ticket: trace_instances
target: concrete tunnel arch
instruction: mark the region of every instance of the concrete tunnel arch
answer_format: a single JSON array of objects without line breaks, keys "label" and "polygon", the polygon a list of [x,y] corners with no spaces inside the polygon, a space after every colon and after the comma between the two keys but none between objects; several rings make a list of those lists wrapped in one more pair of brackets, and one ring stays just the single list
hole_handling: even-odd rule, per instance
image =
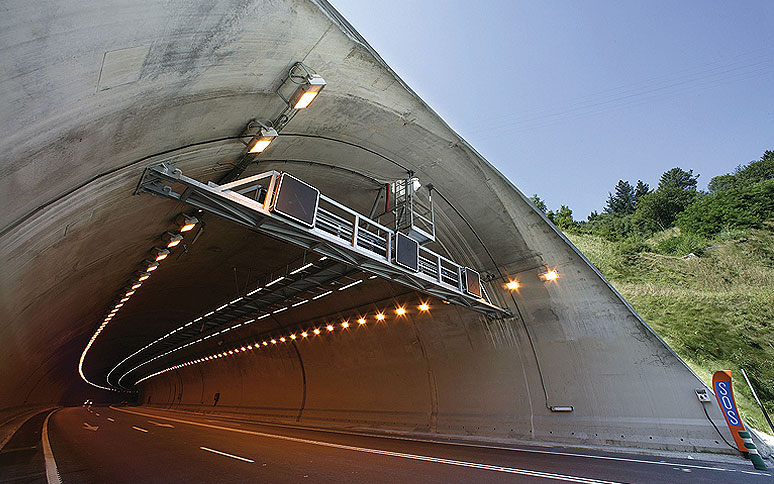
[{"label": "concrete tunnel arch", "polygon": [[[693,392],[704,385],[553,225],[506,179],[461,138],[394,73],[353,28],[326,1],[221,1],[205,5],[103,4],[69,3],[55,13],[18,3],[3,20],[2,121],[6,135],[2,140],[0,245],[4,258],[0,366],[14,369],[0,378],[0,409],[7,414],[29,406],[126,397],[87,387],[77,375],[78,359],[116,295],[179,213],[192,211],[183,204],[134,193],[144,169],[153,161],[168,161],[200,181],[217,181],[245,151],[237,138],[250,118],[270,119],[282,106],[273,89],[285,69],[299,58],[323,75],[329,84],[312,107],[295,118],[244,176],[271,169],[290,172],[341,202],[367,215],[379,184],[405,175],[385,158],[396,160],[449,199],[436,204],[440,252],[494,277],[486,288],[493,300],[512,311],[514,318],[496,319],[431,298],[433,309],[374,327],[354,328],[315,341],[187,367],[146,380],[138,387],[140,403],[210,412],[214,393],[221,393],[216,410],[252,418],[335,428],[364,428],[438,437],[454,436],[480,441],[528,441],[678,450],[724,451]],[[203,230],[176,252],[96,339],[82,366],[91,380],[101,382],[118,361],[168,331],[227,300],[262,275],[304,255],[302,250],[209,215]],[[338,315],[375,312],[400,304],[414,304],[425,295],[380,277],[329,303],[289,310],[233,337],[233,341]],[[502,276],[517,277],[523,286],[513,295],[504,289]],[[548,267],[558,269],[561,279],[548,285],[538,277]],[[551,412],[550,405],[572,406],[573,412]]]}]

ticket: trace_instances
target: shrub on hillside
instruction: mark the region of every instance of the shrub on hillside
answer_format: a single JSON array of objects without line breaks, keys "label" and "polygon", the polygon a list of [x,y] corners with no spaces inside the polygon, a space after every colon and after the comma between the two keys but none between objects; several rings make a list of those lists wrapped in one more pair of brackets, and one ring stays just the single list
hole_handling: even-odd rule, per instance
[{"label": "shrub on hillside", "polygon": [[774,218],[774,180],[769,180],[745,187],[719,191],[709,195],[687,207],[684,211],[677,216],[676,223],[686,233],[708,236],[716,234],[725,229],[746,228],[761,228],[767,220]]}]

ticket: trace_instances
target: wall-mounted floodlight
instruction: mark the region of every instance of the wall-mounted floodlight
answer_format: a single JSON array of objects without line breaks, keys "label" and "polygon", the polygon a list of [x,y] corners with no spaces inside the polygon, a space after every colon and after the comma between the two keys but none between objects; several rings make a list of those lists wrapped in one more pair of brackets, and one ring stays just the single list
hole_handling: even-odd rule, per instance
[{"label": "wall-mounted floodlight", "polygon": [[518,281],[514,280],[509,280],[509,282],[505,284],[505,287],[510,291],[514,291],[518,289],[519,289],[520,285]]},{"label": "wall-mounted floodlight", "polygon": [[162,235],[162,239],[165,243],[167,248],[172,248],[178,245],[183,240],[183,236],[179,234],[174,234],[170,232],[166,232]]},{"label": "wall-mounted floodlight", "polygon": [[185,214],[181,214],[176,218],[176,222],[180,228],[180,232],[186,232],[192,230],[199,221],[196,217],[190,216]]},{"label": "wall-mounted floodlight", "polygon": [[277,131],[273,128],[267,127],[262,127],[259,131],[257,135],[253,137],[248,146],[248,153],[262,153],[278,135]]},{"label": "wall-mounted floodlight", "polygon": [[546,281],[553,281],[558,279],[558,273],[554,270],[550,270],[541,274],[540,273],[540,277],[544,279]]},{"label": "wall-mounted floodlight", "polygon": [[137,281],[141,283],[142,282],[146,280],[150,277],[150,273],[146,272],[138,272],[137,275]]},{"label": "wall-mounted floodlight", "polygon": [[[145,272],[148,273],[155,271],[159,266],[159,263],[154,261],[147,260],[145,261],[144,262],[145,268]],[[138,279],[141,280],[143,279]]]},{"label": "wall-mounted floodlight", "polygon": [[296,110],[305,108],[309,106],[326,84],[325,80],[319,75],[311,73],[307,71],[305,82],[298,87],[290,100],[290,105]]},{"label": "wall-mounted floodlight", "polygon": [[170,254],[170,250],[162,249],[157,247],[152,250],[154,257],[157,262],[165,259]]}]

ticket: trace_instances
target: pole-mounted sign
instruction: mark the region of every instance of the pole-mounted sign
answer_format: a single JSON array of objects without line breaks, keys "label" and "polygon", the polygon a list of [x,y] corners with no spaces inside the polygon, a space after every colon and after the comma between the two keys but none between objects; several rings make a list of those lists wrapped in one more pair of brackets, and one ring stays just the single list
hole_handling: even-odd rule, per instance
[{"label": "pole-mounted sign", "polygon": [[742,438],[739,434],[739,431],[746,431],[737,408],[733,395],[730,370],[716,371],[713,376],[713,386],[715,395],[722,410],[727,423],[739,451],[746,453],[748,450]]}]

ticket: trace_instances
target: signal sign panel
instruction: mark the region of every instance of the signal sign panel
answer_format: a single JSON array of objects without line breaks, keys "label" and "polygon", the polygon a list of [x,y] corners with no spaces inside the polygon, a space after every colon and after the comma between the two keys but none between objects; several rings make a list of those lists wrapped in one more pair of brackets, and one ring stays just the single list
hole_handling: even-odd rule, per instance
[{"label": "signal sign panel", "polygon": [[479,273],[472,269],[466,267],[462,269],[463,285],[463,289],[468,293],[479,298],[483,297],[482,296],[480,276]]},{"label": "signal sign panel", "polygon": [[418,242],[401,233],[397,233],[395,241],[396,242],[395,259],[396,263],[414,271],[419,271],[419,256],[418,251],[419,247]]},{"label": "signal sign panel", "polygon": [[278,184],[277,193],[273,208],[275,212],[309,227],[315,226],[316,215],[320,194],[319,190],[287,173],[283,173]]}]

